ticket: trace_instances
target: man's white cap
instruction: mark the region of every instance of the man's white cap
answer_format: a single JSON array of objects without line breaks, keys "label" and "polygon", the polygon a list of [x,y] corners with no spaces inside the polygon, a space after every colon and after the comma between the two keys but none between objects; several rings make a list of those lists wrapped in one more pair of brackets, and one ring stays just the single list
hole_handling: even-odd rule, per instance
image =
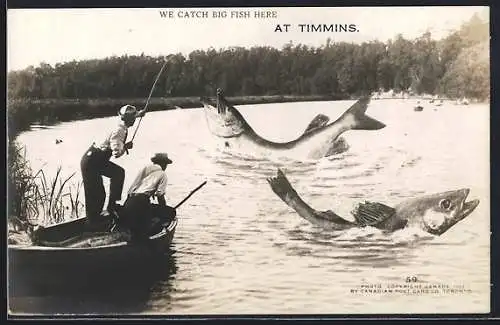
[{"label": "man's white cap", "polygon": [[121,107],[119,111],[119,116],[121,116],[123,120],[123,118],[133,118],[137,117],[137,110],[135,106],[129,105],[125,105]]}]

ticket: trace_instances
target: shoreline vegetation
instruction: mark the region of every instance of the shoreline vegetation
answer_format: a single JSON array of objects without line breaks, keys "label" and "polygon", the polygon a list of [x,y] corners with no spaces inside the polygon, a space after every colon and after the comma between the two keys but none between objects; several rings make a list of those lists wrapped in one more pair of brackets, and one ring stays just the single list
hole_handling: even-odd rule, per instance
[{"label": "shoreline vegetation", "polygon": [[81,181],[74,185],[69,182],[75,173],[65,177],[62,176],[62,166],[57,167],[54,177],[48,177],[45,168],[33,170],[29,161],[26,156],[26,147],[19,144],[15,141],[9,141],[8,150],[8,188],[9,198],[7,206],[8,234],[8,243],[13,244],[20,244],[29,245],[31,235],[37,227],[62,222],[71,218],[78,218],[83,210],[80,191],[82,187]]}]

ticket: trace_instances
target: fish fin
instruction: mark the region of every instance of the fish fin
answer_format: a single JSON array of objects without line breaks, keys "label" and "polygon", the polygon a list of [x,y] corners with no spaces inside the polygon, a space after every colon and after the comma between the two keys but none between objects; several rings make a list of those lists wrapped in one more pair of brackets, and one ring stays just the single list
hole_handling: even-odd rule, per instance
[{"label": "fish fin", "polygon": [[340,118],[346,118],[347,116],[351,116],[354,118],[354,122],[351,129],[360,130],[376,130],[384,128],[387,125],[365,114],[367,108],[371,98],[366,96],[361,98],[348,109]]},{"label": "fish fin", "polygon": [[351,212],[355,219],[357,223],[361,226],[376,226],[390,218],[395,214],[396,210],[393,208],[381,203],[373,202],[366,202],[360,204]]},{"label": "fish fin", "polygon": [[330,145],[328,149],[324,155],[326,157],[337,154],[340,154],[347,151],[350,147],[346,140],[342,137],[337,137]]},{"label": "fish fin", "polygon": [[326,117],[328,116],[322,114],[318,114],[309,124],[306,129],[305,128],[304,134],[310,132],[314,130],[322,127],[326,125],[329,121],[329,117]]}]

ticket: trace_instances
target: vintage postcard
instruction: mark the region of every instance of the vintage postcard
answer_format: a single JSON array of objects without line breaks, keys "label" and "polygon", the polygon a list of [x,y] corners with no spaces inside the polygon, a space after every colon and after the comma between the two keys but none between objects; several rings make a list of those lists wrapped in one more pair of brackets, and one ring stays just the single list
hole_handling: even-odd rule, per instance
[{"label": "vintage postcard", "polygon": [[10,315],[116,315],[286,315],[437,314],[490,312],[490,193],[489,167],[490,39],[489,7],[330,7],[59,9],[7,9],[8,89],[8,309]]}]

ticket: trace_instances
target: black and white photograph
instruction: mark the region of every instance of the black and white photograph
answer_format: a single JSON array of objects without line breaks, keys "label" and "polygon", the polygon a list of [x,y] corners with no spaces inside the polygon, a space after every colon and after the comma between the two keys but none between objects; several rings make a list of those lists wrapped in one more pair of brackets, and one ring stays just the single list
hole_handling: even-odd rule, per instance
[{"label": "black and white photograph", "polygon": [[487,6],[373,7],[72,8],[7,10],[7,309],[9,316],[77,316],[276,315],[452,314],[487,314],[490,310],[490,10]]}]

